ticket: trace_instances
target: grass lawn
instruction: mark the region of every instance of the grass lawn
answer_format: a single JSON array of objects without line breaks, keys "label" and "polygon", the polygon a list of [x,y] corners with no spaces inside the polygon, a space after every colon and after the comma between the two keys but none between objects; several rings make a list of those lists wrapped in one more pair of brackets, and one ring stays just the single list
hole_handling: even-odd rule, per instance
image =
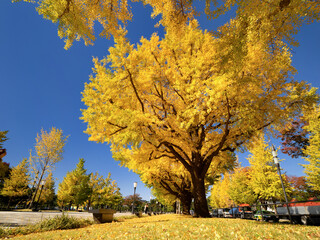
[{"label": "grass lawn", "polygon": [[17,236],[12,239],[34,239],[38,240],[43,239],[106,239],[170,239],[180,239],[184,240],[191,239],[226,239],[230,240],[237,239],[277,239],[281,240],[288,239],[292,240],[299,239],[303,240],[308,239],[320,239],[320,227],[314,226],[291,225],[287,224],[280,224],[257,222],[253,220],[210,218],[209,219],[195,218],[177,215],[169,214],[167,215],[160,215],[147,217],[128,219],[121,219],[117,222],[102,224],[96,224],[84,228],[69,230],[63,230],[35,233],[23,236]]}]

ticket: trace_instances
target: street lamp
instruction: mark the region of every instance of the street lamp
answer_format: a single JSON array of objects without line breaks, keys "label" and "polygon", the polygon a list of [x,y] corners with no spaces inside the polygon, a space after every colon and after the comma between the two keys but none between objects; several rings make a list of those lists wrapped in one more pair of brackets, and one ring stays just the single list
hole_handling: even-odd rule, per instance
[{"label": "street lamp", "polygon": [[135,195],[137,184],[137,182],[135,182],[133,183],[134,189],[133,201],[132,208],[132,214],[134,214],[134,209]]},{"label": "street lamp", "polygon": [[150,216],[152,213],[152,204],[151,206],[152,202],[151,204],[152,198],[152,196],[150,196],[150,204],[149,208],[150,212]]},{"label": "street lamp", "polygon": [[276,150],[275,149],[274,145],[272,145],[272,153],[274,161],[274,162],[276,165],[277,169],[281,182],[282,188],[284,193],[286,204],[287,209],[291,225],[293,223],[292,220],[290,212],[288,205],[288,201],[285,189],[285,186],[284,186],[281,174],[280,166],[279,161]]},{"label": "street lamp", "polygon": [[156,213],[159,214],[158,209],[158,201],[156,201]]}]

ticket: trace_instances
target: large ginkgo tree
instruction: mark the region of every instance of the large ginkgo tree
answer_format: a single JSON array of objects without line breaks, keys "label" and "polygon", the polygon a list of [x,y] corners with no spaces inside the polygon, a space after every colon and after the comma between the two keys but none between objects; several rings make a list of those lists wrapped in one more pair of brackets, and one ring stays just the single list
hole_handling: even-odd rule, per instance
[{"label": "large ginkgo tree", "polygon": [[159,16],[159,23],[164,29],[164,36],[159,36],[155,33],[148,39],[142,37],[139,44],[132,44],[126,36],[125,22],[132,18],[128,2],[124,0],[58,0],[39,0],[39,13],[59,24],[59,35],[67,40],[66,48],[70,47],[73,40],[83,38],[87,44],[94,40],[94,21],[100,22],[103,27],[102,36],[114,36],[115,45],[109,49],[109,55],[103,60],[94,59],[94,72],[83,93],[83,100],[87,108],[83,110],[83,119],[88,125],[87,132],[90,141],[109,142],[116,159],[119,152],[128,151],[134,154],[145,153],[145,148],[149,149],[149,156],[142,160],[157,162],[170,158],[181,163],[191,176],[195,210],[197,216],[205,217],[209,216],[206,198],[205,177],[212,162],[221,161],[219,155],[225,152],[247,147],[251,139],[262,131],[269,132],[281,125],[289,118],[299,113],[303,105],[316,101],[315,90],[310,88],[304,83],[299,83],[292,78],[295,71],[291,64],[290,44],[296,44],[293,37],[303,23],[319,19],[320,1],[303,0],[279,0],[271,1],[249,0],[226,0],[219,6],[220,1],[204,1],[207,15],[213,19],[231,9],[236,12],[234,17],[215,31],[202,30],[195,17],[198,13],[194,7],[202,2],[187,0],[142,0],[143,3],[151,6],[153,10],[152,17]]}]

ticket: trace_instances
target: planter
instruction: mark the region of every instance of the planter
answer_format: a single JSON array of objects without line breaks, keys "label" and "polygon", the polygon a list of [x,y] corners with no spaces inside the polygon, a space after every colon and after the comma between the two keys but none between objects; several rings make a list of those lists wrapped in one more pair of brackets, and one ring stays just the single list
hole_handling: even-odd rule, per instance
[{"label": "planter", "polygon": [[135,215],[139,217],[142,217],[142,212],[140,211],[138,212],[136,212]]},{"label": "planter", "polygon": [[110,209],[93,209],[88,211],[90,212],[88,213],[93,213],[93,218],[96,223],[101,223],[112,222],[113,220],[113,214],[116,213],[116,210]]}]

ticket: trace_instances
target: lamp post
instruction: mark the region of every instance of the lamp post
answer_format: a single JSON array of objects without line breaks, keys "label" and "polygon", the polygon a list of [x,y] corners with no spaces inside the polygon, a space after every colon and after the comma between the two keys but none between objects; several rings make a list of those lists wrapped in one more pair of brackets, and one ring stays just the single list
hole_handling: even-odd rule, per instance
[{"label": "lamp post", "polygon": [[272,153],[274,161],[274,162],[276,165],[277,169],[281,182],[282,188],[283,190],[286,203],[286,205],[290,221],[291,225],[293,223],[292,220],[290,212],[288,205],[288,201],[287,196],[285,189],[285,187],[282,179],[280,167],[279,161],[276,150],[275,149],[274,145],[272,145]]},{"label": "lamp post", "polygon": [[156,210],[157,214],[159,214],[158,209],[158,201],[156,201]]},{"label": "lamp post", "polygon": [[134,214],[134,207],[135,199],[135,195],[137,184],[137,182],[135,182],[133,183],[134,189],[133,201],[132,208],[132,214]]},{"label": "lamp post", "polygon": [[45,180],[43,180],[40,182],[41,188],[39,194],[38,200],[37,200],[35,209],[37,212],[37,209],[41,195],[43,188],[45,184]]},{"label": "lamp post", "polygon": [[152,204],[151,206],[152,202],[151,204],[152,198],[152,196],[150,196],[150,204],[149,208],[150,212],[150,216],[152,213]]}]

